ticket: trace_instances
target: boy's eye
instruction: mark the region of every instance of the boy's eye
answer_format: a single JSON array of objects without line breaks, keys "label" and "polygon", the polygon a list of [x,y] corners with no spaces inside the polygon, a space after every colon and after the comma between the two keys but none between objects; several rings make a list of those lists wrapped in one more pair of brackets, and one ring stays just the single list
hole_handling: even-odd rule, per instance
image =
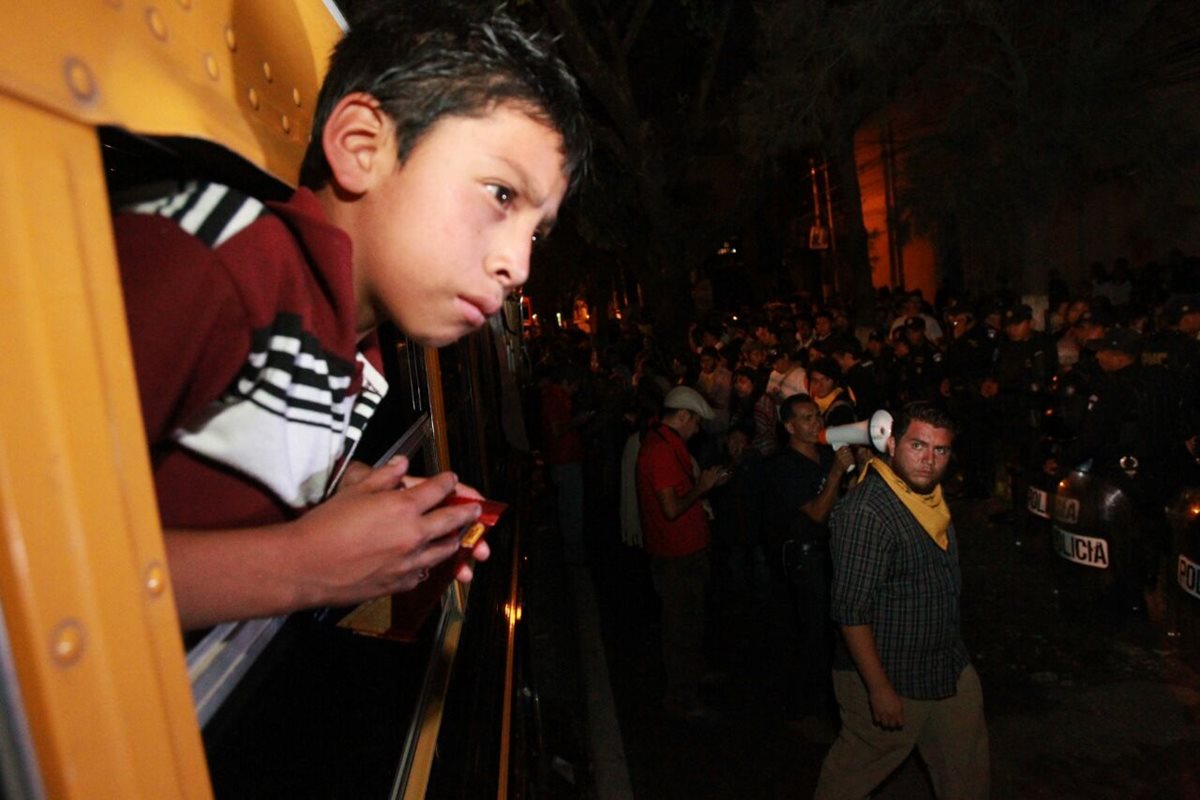
[{"label": "boy's eye", "polygon": [[498,184],[488,184],[487,189],[502,206],[508,206],[515,198],[516,192],[506,186]]}]

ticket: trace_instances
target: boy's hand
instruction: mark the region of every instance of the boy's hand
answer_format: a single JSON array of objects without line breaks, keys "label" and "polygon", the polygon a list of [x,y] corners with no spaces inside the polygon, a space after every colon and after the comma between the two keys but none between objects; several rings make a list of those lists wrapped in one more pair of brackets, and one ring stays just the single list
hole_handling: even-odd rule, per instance
[{"label": "boy's hand", "polygon": [[[454,485],[453,496],[478,500],[485,499],[479,491],[467,484],[459,482]],[[485,541],[481,540],[472,548],[472,562],[479,562],[486,561],[490,556],[490,549]],[[465,563],[455,572],[455,579],[462,583],[469,583],[473,577],[473,571],[470,563]],[[403,488],[412,488],[427,480],[425,477],[406,475],[402,479]]]},{"label": "boy's hand", "polygon": [[[478,518],[482,509],[476,503],[436,508],[457,486],[456,476],[447,472],[405,486],[408,460],[399,457],[346,487],[294,523],[297,535],[292,563],[302,606],[347,605],[390,593],[408,591],[416,587],[430,569],[456,553],[459,547],[458,529]],[[488,556],[487,546],[480,543],[473,554],[480,560]],[[470,569],[465,566],[456,577],[470,580]]]},{"label": "boy's hand", "polygon": [[[451,494],[457,497],[479,500],[486,499],[479,491],[464,483],[458,481],[455,485]],[[405,474],[401,480],[402,488],[412,488],[427,480],[427,478],[419,476],[413,476]],[[394,460],[388,463],[395,463],[395,458]]]},{"label": "boy's hand", "polygon": [[347,465],[335,491],[339,492],[362,481],[370,475],[372,469],[369,465],[362,462],[351,460]]}]

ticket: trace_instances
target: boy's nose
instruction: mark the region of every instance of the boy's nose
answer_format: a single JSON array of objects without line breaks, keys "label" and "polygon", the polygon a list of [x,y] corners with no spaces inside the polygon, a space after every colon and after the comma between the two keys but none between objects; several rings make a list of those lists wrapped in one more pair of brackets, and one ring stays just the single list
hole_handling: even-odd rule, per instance
[{"label": "boy's nose", "polygon": [[533,241],[531,231],[505,238],[489,256],[485,265],[488,274],[498,281],[507,290],[514,289],[524,284],[528,277],[532,245]]}]

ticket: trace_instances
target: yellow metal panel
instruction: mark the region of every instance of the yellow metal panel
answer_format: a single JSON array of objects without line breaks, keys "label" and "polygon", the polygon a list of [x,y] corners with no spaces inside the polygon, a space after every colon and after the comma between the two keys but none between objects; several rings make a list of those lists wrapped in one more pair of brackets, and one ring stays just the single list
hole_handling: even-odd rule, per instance
[{"label": "yellow metal panel", "polygon": [[463,615],[456,610],[446,609],[431,651],[409,742],[406,754],[409,758],[409,766],[400,796],[407,800],[418,800],[426,796],[436,750],[437,741],[444,718],[444,704],[449,685],[451,673],[461,639]]},{"label": "yellow metal panel", "polygon": [[167,577],[129,351],[98,145],[93,128],[0,95],[0,341],[0,554],[0,594],[36,752],[48,795],[59,799],[211,797],[198,729],[195,723],[172,596]]},{"label": "yellow metal panel", "polygon": [[0,4],[0,29],[6,32],[5,47],[0,50],[0,90],[84,122],[116,125],[142,133],[194,137],[216,142],[238,153],[282,181],[294,185],[310,131],[311,118],[329,52],[341,33],[320,0],[32,0]]},{"label": "yellow metal panel", "polygon": [[445,401],[442,389],[440,359],[436,348],[424,348],[425,362],[431,419],[435,448],[436,463],[434,468],[438,471],[451,470]]}]

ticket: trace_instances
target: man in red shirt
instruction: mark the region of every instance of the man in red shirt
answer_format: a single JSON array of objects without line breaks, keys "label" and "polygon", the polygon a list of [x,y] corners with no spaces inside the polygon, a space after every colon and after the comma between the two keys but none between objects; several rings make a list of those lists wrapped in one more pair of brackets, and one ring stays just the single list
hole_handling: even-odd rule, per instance
[{"label": "man in red shirt", "polygon": [[714,411],[695,389],[680,386],[666,394],[661,421],[650,428],[643,440],[637,462],[636,479],[645,548],[651,557],[654,586],[662,601],[662,644],[666,685],[663,706],[669,713],[692,721],[712,718],[716,713],[699,701],[698,692],[704,665],[702,645],[705,622],[705,587],[709,573],[708,549],[710,541],[709,514],[703,495],[729,478],[720,466],[701,471],[686,447],[686,441],[698,432],[702,421],[714,418]]},{"label": "man in red shirt", "polygon": [[583,532],[584,487],[583,464],[585,453],[584,441],[579,429],[593,417],[591,412],[577,414],[572,400],[583,382],[582,370],[572,365],[566,365],[556,370],[553,378],[544,385],[542,393],[543,458],[549,469],[555,491],[559,531],[563,544],[563,558],[567,564],[584,564],[586,560]]}]

